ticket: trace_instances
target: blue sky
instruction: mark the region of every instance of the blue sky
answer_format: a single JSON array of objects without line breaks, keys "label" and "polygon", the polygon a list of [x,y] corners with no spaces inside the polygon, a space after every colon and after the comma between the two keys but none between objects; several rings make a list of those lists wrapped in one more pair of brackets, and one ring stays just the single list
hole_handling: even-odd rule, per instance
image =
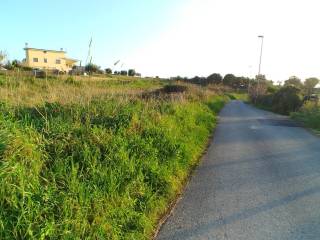
[{"label": "blue sky", "polygon": [[114,62],[120,59],[126,69],[134,68],[145,76],[185,76],[192,77],[196,75],[206,76],[214,72],[225,74],[229,73],[253,77],[257,74],[260,46],[258,35],[265,35],[265,44],[262,65],[262,73],[276,82],[285,80],[294,75],[304,79],[308,77],[320,77],[320,34],[318,30],[319,17],[319,0],[166,0],[53,0],[1,0],[1,26],[0,49],[8,52],[11,59],[22,59],[24,43],[28,42],[30,47],[54,49],[66,48],[70,57],[85,61],[91,36],[93,37],[93,62],[104,68],[112,66]]},{"label": "blue sky", "polygon": [[119,59],[125,58],[134,50],[142,46],[157,33],[168,26],[170,22],[174,21],[176,9],[187,2],[187,0],[120,0],[116,1],[106,0],[93,0],[89,1],[77,0],[30,0],[26,1],[20,0],[1,0],[1,19],[4,19],[6,23],[1,26],[1,30],[4,34],[0,37],[0,49],[8,52],[10,59],[21,59],[25,56],[23,49],[25,42],[29,43],[29,47],[53,49],[58,49],[63,48],[67,50],[70,57],[85,61],[88,50],[88,46],[91,35],[93,38],[93,61],[104,67],[106,67]]}]

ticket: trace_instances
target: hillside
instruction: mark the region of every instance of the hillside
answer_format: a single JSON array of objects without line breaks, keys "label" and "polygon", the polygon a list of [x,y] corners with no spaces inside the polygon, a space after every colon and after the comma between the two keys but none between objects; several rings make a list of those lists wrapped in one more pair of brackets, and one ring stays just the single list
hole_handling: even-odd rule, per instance
[{"label": "hillside", "polygon": [[118,77],[76,78],[65,77],[59,78],[37,79],[16,73],[9,76],[0,75],[0,184],[0,239],[148,239],[152,234],[160,217],[165,213],[170,202],[177,196],[193,166],[197,164],[199,158],[216,123],[216,115],[227,99],[217,87],[202,88],[192,85],[156,79],[138,79]]}]

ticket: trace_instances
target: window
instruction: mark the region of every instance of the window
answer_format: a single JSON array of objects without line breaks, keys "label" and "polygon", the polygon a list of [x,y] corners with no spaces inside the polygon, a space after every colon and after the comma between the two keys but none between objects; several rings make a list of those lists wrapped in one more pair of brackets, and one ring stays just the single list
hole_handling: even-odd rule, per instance
[{"label": "window", "polygon": [[48,62],[46,57],[45,59],[44,57],[44,63],[47,63]]},{"label": "window", "polygon": [[59,59],[57,59],[56,62],[56,64],[61,64],[61,60]]},{"label": "window", "polygon": [[38,58],[33,58],[33,62],[38,62]]}]

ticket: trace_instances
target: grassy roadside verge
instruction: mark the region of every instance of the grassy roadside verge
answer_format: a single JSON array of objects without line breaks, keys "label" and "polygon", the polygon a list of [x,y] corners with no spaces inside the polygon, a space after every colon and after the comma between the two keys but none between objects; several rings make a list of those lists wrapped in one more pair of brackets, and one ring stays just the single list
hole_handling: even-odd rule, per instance
[{"label": "grassy roadside verge", "polygon": [[313,106],[315,105],[311,103],[309,103],[301,108],[300,111],[290,114],[293,119],[303,123],[307,128],[310,128],[314,130],[318,133],[320,133],[320,107]]},{"label": "grassy roadside verge", "polygon": [[320,133],[320,107],[318,106],[313,102],[309,102],[305,103],[296,111],[291,112],[289,111],[284,113],[282,112],[276,111],[272,105],[268,104],[268,105],[260,103],[255,104],[251,102],[254,106],[263,110],[273,112],[287,116],[291,117],[290,118],[303,124],[303,126],[312,130],[316,132],[316,133]]},{"label": "grassy roadside verge", "polygon": [[246,93],[232,93],[228,94],[228,95],[231,100],[239,100],[244,102],[248,102],[249,100],[248,94]]},{"label": "grassy roadside verge", "polygon": [[[22,83],[15,85],[11,82],[3,84],[10,90],[7,100],[0,104],[0,210],[0,239],[149,239],[161,215],[165,213],[167,207],[179,192],[190,171],[197,163],[207,143],[208,138],[216,124],[216,116],[227,100],[226,97],[192,86],[187,86],[187,92],[170,96],[141,98],[141,96],[124,96],[101,94],[97,87],[91,91],[97,95],[83,102],[77,102],[78,92],[69,90],[70,101],[39,102],[32,106],[14,105],[10,97],[15,95],[17,89],[23,86],[22,91],[29,92],[30,89],[45,92],[50,88],[50,95],[57,96],[51,92],[70,86],[73,90],[82,89],[84,83],[63,82],[63,87],[58,83],[33,83],[29,86]],[[142,81],[139,85],[145,86]]]}]

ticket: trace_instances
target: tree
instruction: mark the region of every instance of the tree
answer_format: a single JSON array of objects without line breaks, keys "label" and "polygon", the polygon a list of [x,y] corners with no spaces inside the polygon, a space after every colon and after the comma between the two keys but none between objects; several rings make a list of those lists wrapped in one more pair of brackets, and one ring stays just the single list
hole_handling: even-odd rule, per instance
[{"label": "tree", "polygon": [[306,93],[309,97],[312,94],[314,89],[319,82],[320,82],[319,79],[315,78],[309,78],[307,79],[306,79],[304,83],[304,87],[306,91]]},{"label": "tree", "polygon": [[223,79],[223,84],[231,87],[234,86],[235,82],[236,84],[237,79],[235,75],[231,74],[227,74]]},{"label": "tree", "polygon": [[85,71],[91,73],[96,73],[100,71],[100,67],[94,64],[90,63],[85,66]]},{"label": "tree", "polygon": [[[193,77],[195,78],[192,78],[189,80],[188,81],[194,84],[203,85],[205,85],[206,81],[206,78],[197,76]],[[181,79],[183,79],[182,77]]]},{"label": "tree", "polygon": [[134,69],[129,69],[128,74],[130,76],[135,76],[136,72]]},{"label": "tree", "polygon": [[22,66],[21,62],[17,60],[13,60],[11,64],[13,68],[21,68]]},{"label": "tree", "polygon": [[106,74],[112,74],[112,69],[110,68],[106,68],[108,69],[105,69]]},{"label": "tree", "polygon": [[121,70],[120,75],[124,76],[128,76],[128,72],[125,70]]},{"label": "tree", "polygon": [[259,82],[255,80],[256,81],[252,81],[249,88],[248,89],[250,99],[255,103],[257,103],[263,99],[261,97],[266,95],[268,90],[268,85],[267,87],[266,81],[263,81]]},{"label": "tree", "polygon": [[221,84],[223,80],[223,78],[220,74],[216,73],[215,73],[211,74],[211,75],[207,77],[207,83],[209,84],[213,83],[211,84]]},{"label": "tree", "polygon": [[261,75],[256,75],[256,80],[259,81],[266,81],[267,80],[265,75],[259,74]]},{"label": "tree", "polygon": [[293,86],[297,88],[302,89],[303,87],[303,83],[302,85],[301,79],[297,78],[299,77],[293,76],[291,77],[287,80],[285,82],[284,86]]}]

